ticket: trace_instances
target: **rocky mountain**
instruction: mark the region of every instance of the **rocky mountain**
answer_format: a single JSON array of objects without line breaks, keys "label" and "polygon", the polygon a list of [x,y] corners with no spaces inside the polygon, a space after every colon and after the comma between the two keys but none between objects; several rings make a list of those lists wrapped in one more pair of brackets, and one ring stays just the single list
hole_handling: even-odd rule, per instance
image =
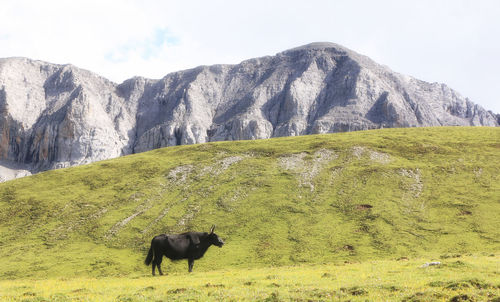
[{"label": "rocky mountain", "polygon": [[159,80],[136,77],[117,84],[95,74],[71,65],[59,65],[22,58],[0,59],[0,177],[5,180],[49,169],[78,165],[167,146],[226,140],[241,140],[394,127],[411,127],[453,125],[498,126],[498,117],[443,84],[426,82],[394,72],[364,56],[334,43],[313,43],[269,56],[247,60],[235,65],[201,66],[193,69],[171,73]]}]

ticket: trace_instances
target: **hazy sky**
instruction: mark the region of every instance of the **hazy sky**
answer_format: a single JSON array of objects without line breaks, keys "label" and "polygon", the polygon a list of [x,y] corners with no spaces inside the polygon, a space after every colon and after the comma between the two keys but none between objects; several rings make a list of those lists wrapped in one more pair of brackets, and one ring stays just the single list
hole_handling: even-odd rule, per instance
[{"label": "hazy sky", "polygon": [[274,54],[283,50],[316,41],[328,41],[341,44],[397,71],[431,82],[443,82],[487,109],[500,113],[500,97],[498,93],[500,82],[500,1],[496,0],[393,0],[329,0],[278,0],[220,1],[216,0],[142,1],[123,0],[119,1],[93,0],[47,1],[0,0],[0,57],[22,56],[54,63],[70,63],[82,68],[88,69],[117,82],[136,75],[159,79],[170,72],[202,65],[221,63],[235,63],[254,57]]}]

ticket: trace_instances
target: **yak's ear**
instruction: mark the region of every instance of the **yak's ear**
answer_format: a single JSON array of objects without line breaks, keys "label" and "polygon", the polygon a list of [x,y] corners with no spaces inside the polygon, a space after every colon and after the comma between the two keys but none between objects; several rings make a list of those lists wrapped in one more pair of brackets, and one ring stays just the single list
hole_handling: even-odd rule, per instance
[{"label": "yak's ear", "polygon": [[211,228],[210,232],[211,234],[214,233],[215,226],[214,224]]}]

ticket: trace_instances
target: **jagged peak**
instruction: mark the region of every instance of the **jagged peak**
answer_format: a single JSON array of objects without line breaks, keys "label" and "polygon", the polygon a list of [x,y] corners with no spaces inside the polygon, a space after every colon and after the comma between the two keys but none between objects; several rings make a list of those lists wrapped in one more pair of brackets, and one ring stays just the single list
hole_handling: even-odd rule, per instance
[{"label": "jagged peak", "polygon": [[42,65],[46,65],[58,67],[62,66],[61,64],[57,64],[39,60],[23,57],[17,56],[19,57],[12,57],[0,58],[0,65],[5,65],[10,64],[8,65],[23,64]]},{"label": "jagged peak", "polygon": [[293,53],[302,52],[317,52],[321,54],[331,55],[338,56],[347,56],[355,61],[361,65],[369,68],[384,69],[391,70],[387,67],[379,64],[375,62],[370,58],[364,55],[358,53],[346,47],[336,43],[330,42],[314,42],[286,50],[277,54],[278,55],[289,55]]},{"label": "jagged peak", "polygon": [[308,50],[318,50],[333,49],[346,52],[350,52],[351,50],[341,45],[331,42],[314,42],[297,47],[296,47],[283,51],[282,53],[297,51]]},{"label": "jagged peak", "polygon": [[4,69],[4,72],[8,72],[13,69],[18,71],[24,68],[30,68],[34,67],[38,69],[43,70],[49,71],[50,74],[59,73],[72,73],[76,76],[90,77],[99,78],[109,83],[116,85],[114,82],[94,72],[87,69],[81,68],[75,65],[70,63],[62,64],[53,63],[45,61],[27,58],[25,57],[7,57],[5,58],[0,58],[0,70]]}]

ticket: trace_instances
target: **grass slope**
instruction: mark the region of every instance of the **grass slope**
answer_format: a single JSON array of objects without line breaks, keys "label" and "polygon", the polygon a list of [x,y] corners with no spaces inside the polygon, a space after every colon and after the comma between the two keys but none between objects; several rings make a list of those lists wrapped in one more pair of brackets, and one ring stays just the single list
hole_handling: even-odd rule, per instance
[{"label": "grass slope", "polygon": [[[313,264],[419,257],[437,257],[448,254],[494,253],[500,250],[500,128],[444,127],[438,128],[390,129],[252,141],[223,142],[165,148],[79,167],[52,171],[0,184],[0,279],[30,278],[123,276],[140,272],[148,275],[151,270],[142,264],[151,239],[156,234],[208,229],[213,224],[217,224],[216,232],[227,242],[223,248],[212,247],[202,260],[195,262],[195,271],[254,268],[308,263]],[[166,272],[187,271],[187,262],[166,262],[162,263]]]},{"label": "grass slope", "polygon": [[453,256],[442,260],[442,265],[422,268],[423,259],[413,259],[405,261],[388,260],[366,261],[362,263],[322,264],[283,267],[253,268],[249,269],[235,268],[206,272],[178,272],[162,277],[131,275],[124,277],[100,277],[59,278],[44,280],[10,280],[0,281],[0,301],[42,302],[63,301],[255,301],[415,301],[500,301],[500,276],[498,272],[499,256]]}]

